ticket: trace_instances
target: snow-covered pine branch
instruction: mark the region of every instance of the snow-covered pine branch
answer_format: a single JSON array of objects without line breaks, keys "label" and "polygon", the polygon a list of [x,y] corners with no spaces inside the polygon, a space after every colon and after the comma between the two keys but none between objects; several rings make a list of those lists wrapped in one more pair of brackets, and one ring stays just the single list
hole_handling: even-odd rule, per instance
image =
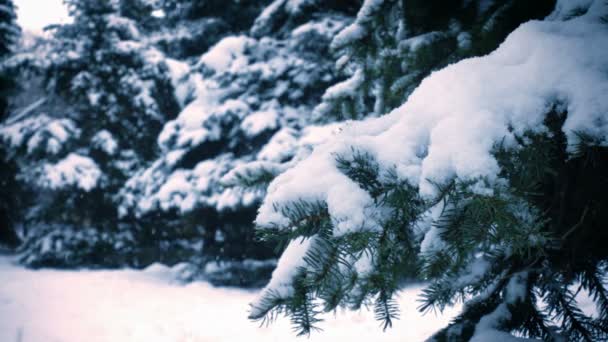
[{"label": "snow-covered pine branch", "polygon": [[[603,225],[608,197],[605,179],[608,137],[608,77],[605,71],[608,66],[608,5],[603,1],[578,2],[574,18],[570,2],[558,1],[555,11],[546,20],[526,22],[510,34],[500,47],[486,56],[462,60],[428,76],[403,104],[383,117],[344,124],[340,133],[314,149],[311,155],[273,180],[255,221],[260,229],[291,240],[262,296],[252,304],[251,318],[260,319],[278,312],[295,315],[304,297],[333,311],[338,303],[357,308],[366,298],[384,303],[414,274],[431,282],[423,299],[423,308],[442,308],[463,299],[466,307],[454,323],[434,338],[485,340],[508,337],[512,330],[531,337],[603,340],[608,336],[605,313],[597,317],[588,317],[577,308],[570,288],[579,278],[597,279],[598,269],[604,269],[608,256],[600,242],[606,235]],[[597,304],[605,310],[601,289],[587,281],[582,285],[598,294]],[[338,271],[320,279],[314,277],[324,268],[334,268]],[[319,249],[316,241],[328,241],[331,249]],[[537,301],[547,301],[544,308],[537,307]],[[391,317],[379,316],[389,325]],[[554,323],[545,319],[554,314]],[[585,253],[585,261],[576,256]],[[311,326],[299,326],[309,332]]]}]

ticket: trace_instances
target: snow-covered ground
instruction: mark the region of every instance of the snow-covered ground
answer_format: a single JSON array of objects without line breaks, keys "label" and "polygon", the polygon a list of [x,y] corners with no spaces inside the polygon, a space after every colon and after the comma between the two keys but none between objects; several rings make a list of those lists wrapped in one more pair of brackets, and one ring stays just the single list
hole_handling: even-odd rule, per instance
[{"label": "snow-covered ground", "polygon": [[28,270],[16,265],[10,258],[0,256],[0,342],[78,342],[167,341],[171,342],[264,341],[421,341],[446,324],[457,311],[449,308],[441,317],[432,313],[422,316],[416,309],[420,287],[413,287],[402,291],[399,300],[402,310],[401,319],[390,329],[384,333],[370,311],[342,312],[327,315],[321,326],[324,330],[313,334],[310,339],[295,337],[288,320],[284,318],[265,328],[247,319],[249,304],[257,295],[256,291],[221,288],[217,288],[203,282],[184,284],[173,281],[174,275],[169,268],[155,265],[145,270],[89,271]]}]

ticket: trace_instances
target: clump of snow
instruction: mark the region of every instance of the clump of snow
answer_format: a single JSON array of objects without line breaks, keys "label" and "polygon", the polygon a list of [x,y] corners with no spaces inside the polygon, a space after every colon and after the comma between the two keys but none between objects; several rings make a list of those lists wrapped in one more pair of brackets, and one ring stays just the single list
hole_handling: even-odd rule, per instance
[{"label": "clump of snow", "polygon": [[271,4],[267,6],[262,12],[255,20],[251,30],[252,35],[256,36],[261,35],[264,30],[268,27],[270,22],[277,12],[284,8],[285,2],[288,0],[274,0]]},{"label": "clump of snow", "polygon": [[214,46],[199,59],[199,64],[203,65],[218,73],[226,71],[230,69],[237,70],[247,63],[247,58],[243,55],[246,48],[251,39],[245,36],[230,36],[223,39]]},{"label": "clump of snow", "polygon": [[305,7],[314,5],[319,0],[289,0],[285,2],[285,7],[288,13],[291,13],[296,14],[302,11]]},{"label": "clump of snow", "polygon": [[187,63],[176,60],[170,58],[166,58],[165,60],[171,80],[173,87],[175,90],[175,96],[180,106],[184,106],[194,90],[192,84],[192,82],[189,76],[190,67]]},{"label": "clump of snow", "polygon": [[470,33],[466,32],[460,32],[457,37],[458,47],[461,49],[469,49],[471,46],[472,42],[472,38]]},{"label": "clump of snow", "polygon": [[419,222],[419,224],[422,228],[426,227],[426,231],[423,239],[420,245],[420,253],[423,255],[436,251],[439,251],[445,247],[445,243],[441,237],[441,233],[440,228],[433,224],[432,223],[437,221],[440,217],[444,209],[444,204],[441,202],[429,209],[425,218],[423,222]]},{"label": "clump of snow", "polygon": [[47,164],[43,165],[39,182],[41,186],[53,189],[63,188],[73,186],[88,192],[97,186],[102,176],[102,172],[94,161],[90,158],[74,153],[70,153],[69,155],[55,164]]},{"label": "clump of snow", "polygon": [[345,98],[354,98],[360,90],[362,85],[365,81],[365,75],[363,69],[357,69],[353,75],[349,78],[328,88],[322,96],[322,102],[313,109],[313,116],[317,119],[323,119],[323,116],[327,114],[331,107],[328,102],[339,100]]},{"label": "clump of snow", "polygon": [[249,106],[244,102],[239,100],[229,100],[220,105],[216,105],[213,100],[208,97],[206,92],[202,92],[197,99],[188,105],[175,120],[168,122],[159,136],[158,142],[161,147],[166,150],[177,147],[182,148],[195,146],[207,141],[215,141],[222,138],[221,123],[237,120],[241,120],[250,110]]},{"label": "clump of snow", "polygon": [[273,130],[277,128],[279,116],[276,110],[269,109],[267,110],[255,112],[247,116],[242,122],[240,126],[246,135],[250,137],[254,137],[264,132],[269,130]]},{"label": "clump of snow", "polygon": [[294,154],[298,144],[298,136],[296,131],[291,128],[283,128],[273,135],[269,142],[263,147],[257,155],[257,159],[265,161],[270,161],[279,162],[291,158]]},{"label": "clump of snow", "polygon": [[114,155],[117,151],[118,147],[118,143],[110,132],[106,130],[101,130],[93,136],[92,141],[92,145],[96,148],[100,149],[109,155]]},{"label": "clump of snow", "polygon": [[[338,235],[353,229],[375,229],[377,225],[373,213],[374,203],[366,192],[336,167],[335,155],[350,156],[354,148],[368,153],[385,169],[394,167],[399,178],[416,187],[423,198],[433,198],[436,194],[434,183],[442,184],[454,178],[462,180],[484,180],[472,187],[474,191],[485,194],[493,188],[500,170],[491,149],[502,141],[507,148],[515,146],[514,137],[529,131],[543,133],[545,116],[553,106],[563,103],[569,114],[562,128],[571,147],[578,142],[578,133],[582,132],[596,138],[604,145],[608,144],[608,74],[608,26],[601,19],[608,11],[608,4],[596,0],[585,15],[566,21],[531,21],[517,28],[497,50],[486,56],[464,60],[432,74],[413,92],[406,103],[383,117],[345,124],[338,135],[316,148],[309,157],[279,176],[271,183],[256,220],[257,226],[289,228],[289,219],[283,215],[281,208],[297,200],[326,202],[331,217],[338,221],[334,233]],[[365,1],[369,5],[380,5],[382,1]]]}]

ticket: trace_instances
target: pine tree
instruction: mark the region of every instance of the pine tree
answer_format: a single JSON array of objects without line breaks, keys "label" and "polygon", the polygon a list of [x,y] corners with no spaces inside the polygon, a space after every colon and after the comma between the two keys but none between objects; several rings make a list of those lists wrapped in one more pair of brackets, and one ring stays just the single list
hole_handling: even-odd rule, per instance
[{"label": "pine tree", "polygon": [[172,71],[163,54],[146,44],[139,23],[126,16],[133,1],[105,2],[86,0],[66,1],[74,22],[51,27],[52,38],[40,46],[35,52],[18,55],[11,61],[14,70],[41,75],[47,97],[2,126],[1,134],[11,156],[18,160],[19,178],[39,197],[31,206],[25,223],[34,228],[29,230],[23,256],[24,263],[33,266],[45,265],[49,266],[102,265],[106,266],[143,265],[159,259],[158,252],[150,246],[161,242],[150,240],[130,223],[119,220],[116,208],[116,194],[126,179],[156,154],[154,141],[163,123],[177,114],[179,106],[173,94]]},{"label": "pine tree", "polygon": [[[376,108],[379,114],[398,105],[388,116],[344,124],[339,134],[271,183],[256,220],[261,238],[282,241],[286,246],[272,279],[253,306],[249,317],[258,320],[273,319],[279,314],[288,315],[300,334],[308,334],[318,327],[320,313],[335,310],[339,305],[354,309],[370,303],[384,328],[390,327],[400,312],[393,297],[412,278],[428,281],[419,310],[425,312],[464,302],[463,310],[450,325],[433,336],[433,341],[513,339],[513,335],[554,340],[602,341],[608,338],[606,288],[605,209],[608,202],[605,174],[608,168],[607,130],[598,123],[605,121],[608,103],[601,94],[608,84],[605,74],[606,52],[589,46],[605,46],[608,10],[604,0],[584,4],[559,1],[549,18],[520,25],[496,51],[486,56],[456,63],[427,77],[412,93],[392,102],[391,97],[381,98],[387,76],[396,80],[407,71],[385,74],[362,63],[352,71],[361,75],[349,99],[359,106],[340,106],[362,116]],[[424,33],[430,26],[450,23],[451,10],[443,20],[424,20],[431,8],[415,2],[366,1],[354,23],[335,38],[355,37],[360,43],[376,34],[395,45],[412,42],[373,26],[394,13],[392,5],[411,11],[402,24],[410,32]],[[499,19],[507,20],[494,42],[476,42],[471,32],[467,50],[486,53],[497,47],[503,37],[521,21],[548,15],[550,9],[538,2],[539,9],[528,9],[516,1],[502,3],[489,18],[476,24],[485,27]],[[598,310],[593,318],[582,311],[576,298],[582,288],[589,292]],[[391,66],[389,60],[367,55],[360,59],[382,67]],[[349,42],[354,52],[378,45]],[[569,66],[569,70],[551,78],[557,65]],[[365,81],[382,85],[364,87]],[[458,40],[462,33],[445,39]],[[526,50],[525,43],[539,50]],[[420,28],[412,26],[419,18]]]},{"label": "pine tree", "polygon": [[0,30],[0,56],[5,57],[10,54],[15,46],[20,35],[20,29],[16,23],[16,18],[15,7],[12,0],[2,0],[0,3],[0,19],[3,24]]},{"label": "pine tree", "polygon": [[[184,65],[185,72],[178,90],[184,94],[185,108],[176,119],[167,123],[158,138],[161,155],[150,167],[131,178],[121,193],[123,201],[121,208],[124,215],[139,221],[162,218],[168,222],[185,222],[204,229],[203,253],[198,267],[204,272],[205,263],[219,261],[235,267],[249,259],[267,259],[275,256],[270,245],[255,242],[252,221],[267,183],[296,154],[296,144],[309,122],[311,109],[319,100],[323,90],[336,80],[328,47],[333,35],[349,21],[348,9],[329,8],[321,1],[312,7],[301,1],[302,7],[288,7],[286,1],[275,1],[247,20],[253,25],[250,31],[222,38],[190,66]],[[205,12],[230,24],[230,4],[224,10],[214,1],[181,6],[180,17],[198,16],[199,6],[206,8]],[[239,15],[245,15],[260,2],[244,2],[245,11]],[[241,177],[249,168],[257,170],[254,179]]]},{"label": "pine tree", "polygon": [[[4,65],[7,58],[9,58],[17,44],[17,41],[20,35],[20,29],[16,22],[15,8],[12,0],[0,0],[0,122],[4,121],[8,115],[9,111],[9,94],[14,91],[15,81]],[[0,244],[14,247],[18,245],[20,241],[15,231],[16,215],[19,207],[15,198],[13,195],[17,188],[15,177],[16,172],[14,162],[7,157],[3,146],[0,146]]]}]

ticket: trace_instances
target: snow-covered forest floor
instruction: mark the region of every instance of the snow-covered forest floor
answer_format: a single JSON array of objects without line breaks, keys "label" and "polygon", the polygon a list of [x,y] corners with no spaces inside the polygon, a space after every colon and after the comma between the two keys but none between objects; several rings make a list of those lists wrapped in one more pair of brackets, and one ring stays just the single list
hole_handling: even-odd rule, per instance
[{"label": "snow-covered forest floor", "polygon": [[326,315],[322,325],[323,331],[315,333],[308,339],[304,337],[297,338],[288,320],[283,317],[266,328],[247,319],[249,304],[256,296],[256,291],[214,287],[204,282],[181,284],[175,281],[174,271],[161,265],[153,265],[145,270],[87,271],[30,270],[14,264],[12,258],[0,257],[0,341],[41,342],[152,341],[186,342],[219,341],[360,341],[421,341],[448,323],[450,317],[458,311],[450,308],[441,316],[430,313],[424,316],[417,312],[417,298],[421,287],[413,287],[400,292],[399,301],[402,311],[400,320],[384,333],[370,311],[346,312]]}]

